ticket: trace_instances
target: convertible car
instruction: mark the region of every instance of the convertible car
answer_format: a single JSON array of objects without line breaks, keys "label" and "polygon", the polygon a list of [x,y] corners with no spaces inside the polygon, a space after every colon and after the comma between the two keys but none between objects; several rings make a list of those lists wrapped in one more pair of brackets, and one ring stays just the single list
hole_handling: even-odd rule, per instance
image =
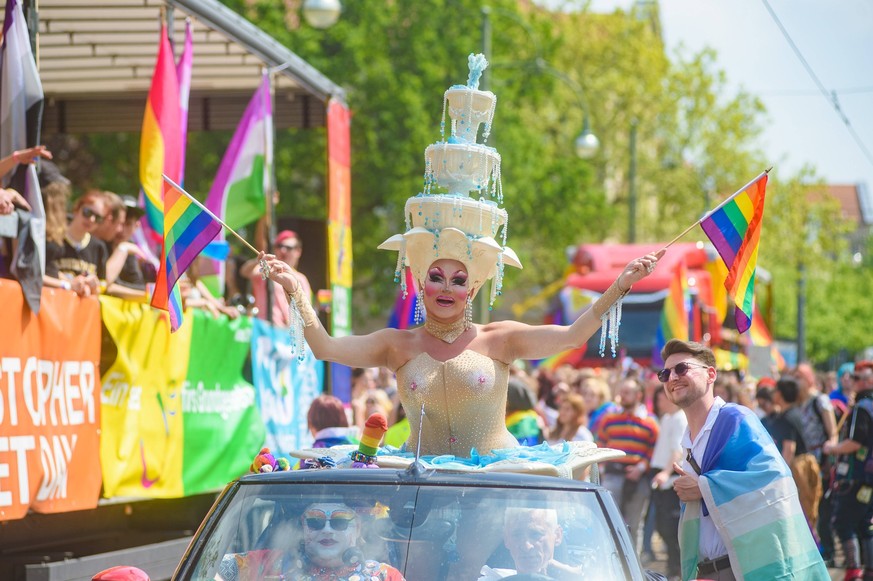
[{"label": "convertible car", "polygon": [[[405,469],[339,469],[305,470],[247,475],[227,485],[195,535],[174,574],[173,580],[222,581],[246,581],[250,579],[294,579],[293,575],[265,575],[264,562],[294,564],[302,561],[304,522],[312,526],[306,513],[315,504],[345,505],[359,522],[354,558],[390,564],[409,581],[437,581],[503,578],[514,580],[570,579],[608,581],[663,579],[658,573],[643,571],[620,514],[609,492],[596,484],[551,476],[512,473],[482,474],[430,470],[417,463]],[[533,514],[537,511],[551,515],[561,532],[544,545],[550,559],[557,565],[555,577],[520,573],[509,546],[511,515]],[[95,579],[115,579],[98,574]]]}]

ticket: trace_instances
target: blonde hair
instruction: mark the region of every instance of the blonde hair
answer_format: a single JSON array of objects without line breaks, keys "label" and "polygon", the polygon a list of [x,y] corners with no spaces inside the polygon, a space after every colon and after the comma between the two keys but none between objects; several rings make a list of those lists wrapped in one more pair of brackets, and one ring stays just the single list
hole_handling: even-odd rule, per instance
[{"label": "blonde hair", "polygon": [[59,244],[63,244],[65,234],[67,225],[67,205],[72,192],[68,182],[60,181],[54,181],[42,187],[41,191],[45,206],[46,220],[46,240]]}]

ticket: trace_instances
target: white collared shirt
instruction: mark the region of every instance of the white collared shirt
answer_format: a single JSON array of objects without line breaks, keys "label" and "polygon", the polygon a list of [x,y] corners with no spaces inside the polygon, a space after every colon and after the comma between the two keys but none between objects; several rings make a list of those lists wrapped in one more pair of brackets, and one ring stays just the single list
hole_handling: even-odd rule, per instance
[{"label": "white collared shirt", "polygon": [[[682,438],[682,447],[686,452],[690,448],[696,463],[702,464],[704,454],[710,438],[712,428],[720,410],[725,404],[723,399],[716,395],[703,427],[692,443],[690,435],[690,429],[686,428]],[[710,515],[704,516],[701,502],[699,549],[699,560],[710,559],[715,559],[727,554],[727,548],[722,538],[714,524]],[[683,459],[682,465],[684,471],[688,474],[696,476],[696,472],[687,459]]]}]

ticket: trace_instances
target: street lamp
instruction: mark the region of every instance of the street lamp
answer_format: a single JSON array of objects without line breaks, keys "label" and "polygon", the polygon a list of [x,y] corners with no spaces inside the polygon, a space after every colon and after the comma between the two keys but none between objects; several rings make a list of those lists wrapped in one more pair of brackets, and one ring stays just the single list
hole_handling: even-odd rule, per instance
[{"label": "street lamp", "polygon": [[599,140],[593,132],[591,132],[587,114],[584,120],[582,133],[576,138],[575,145],[577,156],[582,159],[590,159],[598,152],[600,143]]},{"label": "street lamp", "polygon": [[340,0],[305,0],[302,10],[305,20],[312,26],[319,29],[326,29],[336,23],[342,11],[342,6]]}]

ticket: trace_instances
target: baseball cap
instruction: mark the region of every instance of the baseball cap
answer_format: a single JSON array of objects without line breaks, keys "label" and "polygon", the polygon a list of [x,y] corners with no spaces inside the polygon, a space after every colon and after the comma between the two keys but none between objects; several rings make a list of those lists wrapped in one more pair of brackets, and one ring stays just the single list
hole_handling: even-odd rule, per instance
[{"label": "baseball cap", "polygon": [[283,230],[277,234],[273,244],[275,246],[277,246],[286,240],[290,239],[294,239],[299,240],[299,237],[295,231],[289,230]]},{"label": "baseball cap", "polygon": [[139,206],[137,200],[133,196],[125,195],[120,197],[121,198],[126,211],[128,217],[141,217],[146,212],[143,208]]}]

